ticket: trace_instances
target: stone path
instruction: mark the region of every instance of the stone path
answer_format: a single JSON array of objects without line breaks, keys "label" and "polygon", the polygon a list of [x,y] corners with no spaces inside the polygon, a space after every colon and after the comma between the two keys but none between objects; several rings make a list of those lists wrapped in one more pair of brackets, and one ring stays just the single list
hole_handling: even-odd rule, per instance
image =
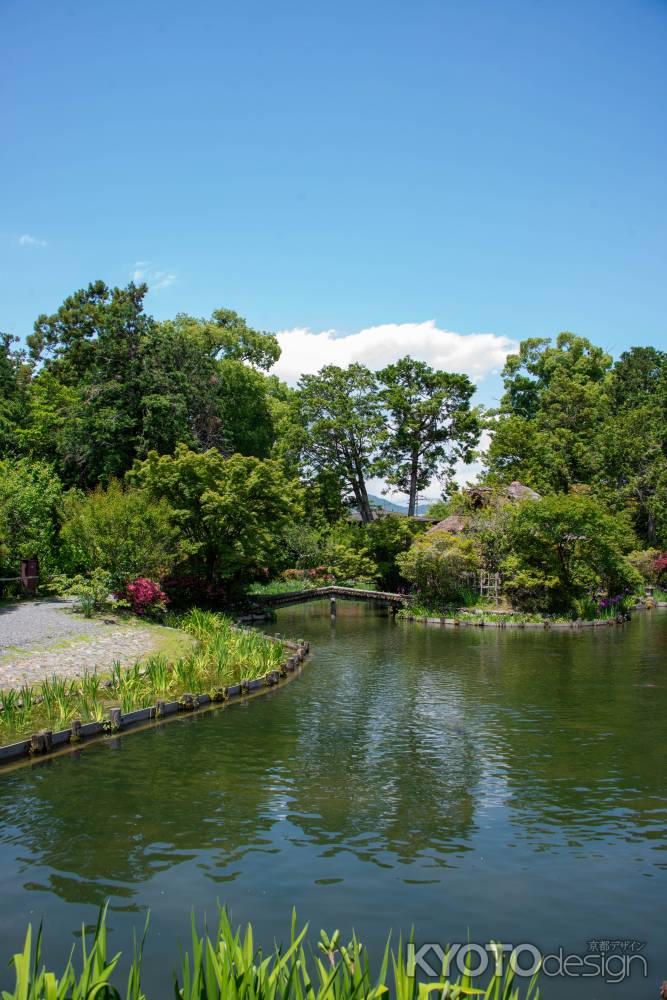
[{"label": "stone path", "polygon": [[160,633],[151,628],[119,622],[111,616],[108,620],[88,619],[72,613],[70,601],[43,600],[0,606],[0,688],[18,687],[25,683],[35,683],[53,675],[75,677],[87,671],[108,671],[115,659],[127,665],[156,649],[160,642]]}]

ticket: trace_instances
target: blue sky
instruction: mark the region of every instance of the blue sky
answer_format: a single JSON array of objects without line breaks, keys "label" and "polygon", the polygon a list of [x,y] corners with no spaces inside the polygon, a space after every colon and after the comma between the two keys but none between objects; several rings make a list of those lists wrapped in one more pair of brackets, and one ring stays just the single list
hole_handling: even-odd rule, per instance
[{"label": "blue sky", "polygon": [[375,355],[386,341],[444,364],[473,371],[487,400],[497,394],[499,364],[516,340],[571,329],[618,353],[630,344],[666,345],[667,3],[663,0],[488,0],[393,0],[242,2],[128,0],[0,0],[2,116],[0,251],[0,329],[25,336],[38,312],[54,310],[66,294],[96,278],[123,284],[136,272],[153,286],[146,304],[160,318],[182,310],[204,316],[219,305],[235,308],[260,328],[284,332],[281,341],[292,346],[290,363],[313,367],[321,356],[350,359],[337,339],[354,333],[360,359]]}]

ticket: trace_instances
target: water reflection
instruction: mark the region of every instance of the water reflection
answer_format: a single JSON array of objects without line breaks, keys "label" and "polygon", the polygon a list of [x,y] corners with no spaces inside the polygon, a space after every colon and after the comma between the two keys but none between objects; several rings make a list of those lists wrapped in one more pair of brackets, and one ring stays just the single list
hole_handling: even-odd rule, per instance
[{"label": "water reflection", "polygon": [[[639,618],[627,628],[563,634],[434,629],[394,622],[362,606],[345,605],[333,627],[326,606],[281,611],[280,631],[309,637],[317,653],[296,683],[250,705],[181,721],[73,755],[0,776],[0,865],[2,894],[20,913],[69,905],[78,923],[80,905],[98,905],[110,896],[117,912],[144,908],[157,891],[177,896],[179,920],[190,905],[222,898],[242,903],[248,893],[263,896],[267,921],[279,909],[282,918],[293,903],[311,907],[321,891],[338,914],[369,905],[382,933],[399,912],[409,921],[420,915],[424,928],[445,896],[459,913],[470,907],[479,926],[479,899],[496,935],[523,913],[520,898],[533,892],[538,870],[542,896],[556,907],[562,893],[583,912],[596,892],[603,911],[609,864],[620,873],[614,882],[614,904],[643,922],[647,875],[654,879],[667,868],[667,751],[661,732],[667,708],[664,649],[667,615]],[[539,916],[546,934],[555,917]],[[163,911],[165,942],[173,929]],[[362,900],[357,887],[363,882],[369,899]]]}]

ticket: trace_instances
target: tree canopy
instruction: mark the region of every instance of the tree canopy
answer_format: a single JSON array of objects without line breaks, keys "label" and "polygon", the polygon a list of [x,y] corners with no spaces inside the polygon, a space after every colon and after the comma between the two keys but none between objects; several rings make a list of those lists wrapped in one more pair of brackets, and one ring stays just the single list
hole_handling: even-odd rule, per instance
[{"label": "tree canopy", "polygon": [[480,437],[480,423],[476,413],[470,409],[470,400],[474,392],[474,387],[468,376],[435,370],[425,363],[406,356],[378,373],[381,389],[380,397],[388,419],[388,432],[380,444],[380,457],[377,467],[390,485],[408,494],[408,514],[415,515],[418,492],[428,487],[434,477],[438,478],[446,489],[449,484],[456,460],[470,461]]},{"label": "tree canopy", "polygon": [[299,484],[286,478],[278,462],[235,454],[228,458],[213,449],[199,454],[180,444],[173,455],[160,456],[154,451],[135,465],[128,477],[132,484],[146,491],[157,500],[164,500],[171,508],[187,549],[191,567],[210,581],[221,580],[233,583],[243,576],[250,578],[268,574],[279,561],[281,546],[281,529],[303,514]]},{"label": "tree canopy", "polygon": [[[322,571],[337,579],[357,579],[392,587],[432,587],[423,581],[436,578],[454,594],[463,572],[501,573],[506,590],[518,606],[572,607],[586,593],[636,585],[635,565],[651,576],[667,548],[667,353],[652,347],[629,347],[617,358],[574,332],[525,340],[504,364],[502,398],[494,411],[474,405],[474,385],[465,374],[438,369],[408,356],[375,371],[358,362],[307,373],[291,388],[270,371],[281,354],[276,336],[253,327],[233,309],[218,308],[205,318],[182,313],[159,321],[146,310],[146,284],[111,287],[99,279],[67,296],[55,312],[39,315],[24,350],[10,334],[0,335],[0,553],[7,575],[16,575],[19,559],[38,554],[45,572],[102,572],[120,583],[133,573],[180,578],[183,592],[217,594],[280,572]],[[432,538],[415,515],[418,496],[438,483],[442,498],[432,514],[455,514],[456,540]],[[483,426],[492,439],[475,491],[461,488],[459,468],[474,461]],[[407,517],[382,516],[370,489],[402,492],[407,498]],[[519,505],[507,487],[516,480],[538,491],[542,499]]]}]

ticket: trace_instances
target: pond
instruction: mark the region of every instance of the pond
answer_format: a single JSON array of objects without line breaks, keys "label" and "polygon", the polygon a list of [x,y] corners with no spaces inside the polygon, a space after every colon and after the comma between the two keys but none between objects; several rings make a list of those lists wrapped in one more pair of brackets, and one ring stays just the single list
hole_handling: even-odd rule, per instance
[{"label": "pond", "polygon": [[282,610],[274,627],[285,635],[310,639],[315,654],[295,683],[248,704],[171,723],[33,766],[0,774],[0,955],[9,957],[22,941],[26,923],[44,918],[48,959],[61,961],[83,922],[93,923],[100,903],[110,899],[111,948],[129,945],[132,927],[141,928],[146,907],[152,911],[144,984],[169,996],[177,942],[188,942],[190,909],[213,916],[217,900],[230,906],[234,923],[252,919],[264,944],[288,934],[291,906],[312,929],[340,927],[345,938],[354,926],[376,954],[389,931],[415,929],[416,943],[501,940],[585,955],[605,941],[643,942],[650,981],[635,974],[623,985],[606,985],[601,980],[551,978],[543,984],[545,998],[645,998],[667,974],[667,662],[667,613],[655,611],[617,628],[561,632],[450,629],[399,622],[369,605],[341,602],[334,624],[324,603]]}]

